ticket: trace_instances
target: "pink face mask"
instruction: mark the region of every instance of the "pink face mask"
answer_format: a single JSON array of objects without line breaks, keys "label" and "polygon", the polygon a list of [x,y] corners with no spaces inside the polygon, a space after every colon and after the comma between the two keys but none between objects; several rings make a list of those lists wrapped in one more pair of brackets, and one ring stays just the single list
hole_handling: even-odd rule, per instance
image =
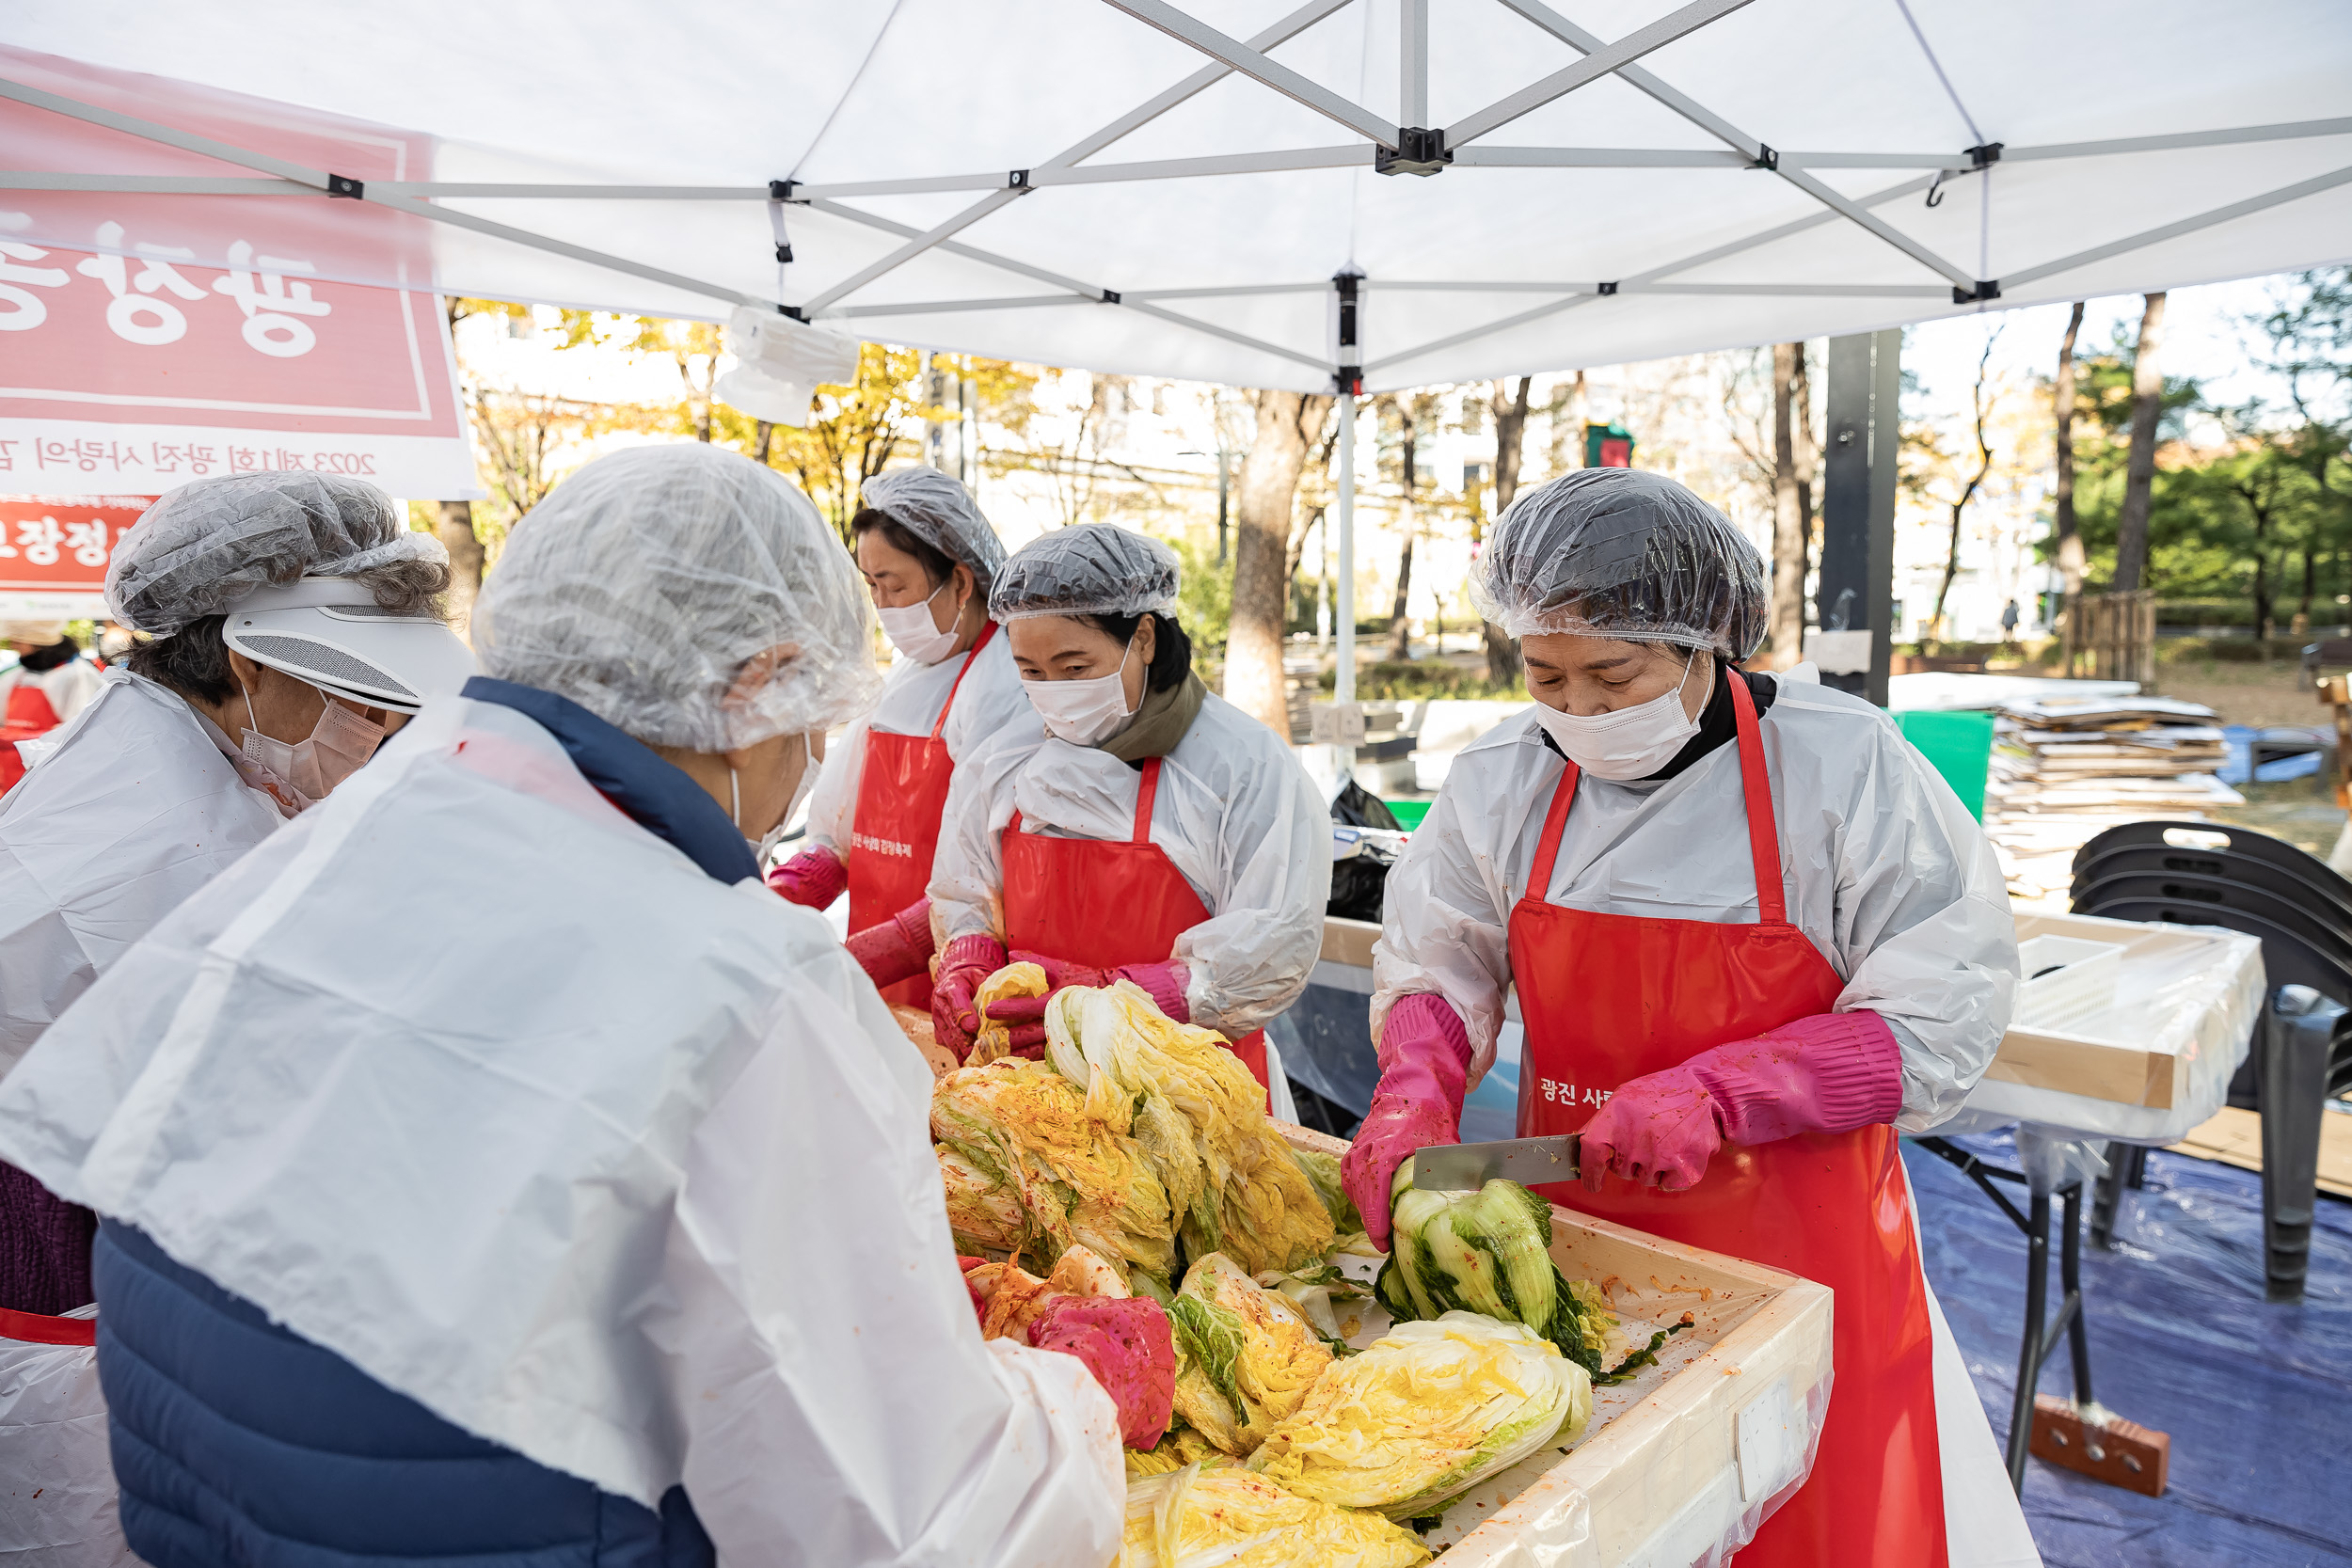
[{"label": "pink face mask", "polygon": [[250,725],[242,731],[242,750],[247,761],[283,790],[282,800],[297,812],[316,803],[369,759],[386,736],[386,728],[330,698],[310,736],[298,742],[289,743],[259,732],[248,691],[245,693]]}]

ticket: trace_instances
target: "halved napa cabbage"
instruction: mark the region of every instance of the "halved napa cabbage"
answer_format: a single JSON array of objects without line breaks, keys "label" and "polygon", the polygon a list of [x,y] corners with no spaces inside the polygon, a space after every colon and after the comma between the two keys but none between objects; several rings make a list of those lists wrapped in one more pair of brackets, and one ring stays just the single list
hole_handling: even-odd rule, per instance
[{"label": "halved napa cabbage", "polygon": [[1549,1255],[1553,1221],[1550,1204],[1517,1183],[1496,1179],[1477,1192],[1422,1191],[1411,1187],[1412,1160],[1398,1169],[1393,1189],[1392,1252],[1375,1285],[1378,1297],[1397,1321],[1435,1319],[1447,1312],[1466,1311],[1523,1324],[1549,1340],[1592,1376],[1601,1376],[1614,1319],[1595,1288],[1565,1278]]},{"label": "halved napa cabbage", "polygon": [[1141,1270],[1165,1278],[1174,1267],[1175,1250],[1167,1193],[1136,1143],[1088,1114],[1083,1091],[1043,1063],[1011,1058],[950,1073],[935,1085],[930,1115],[950,1222],[961,1250],[1005,1254],[1012,1260],[1048,1268],[1076,1243],[1127,1273]]},{"label": "halved napa cabbage", "polygon": [[1417,1537],[1376,1514],[1358,1513],[1303,1497],[1241,1468],[1188,1465],[1174,1472],[1130,1480],[1122,1547],[1117,1568],[1416,1568],[1432,1558]]},{"label": "halved napa cabbage", "polygon": [[1274,1427],[1247,1466],[1304,1497],[1406,1519],[1438,1513],[1447,1500],[1538,1449],[1561,1431],[1576,1432],[1590,1418],[1591,1378],[1550,1342],[1521,1324],[1451,1310],[1432,1322],[1403,1323],[1358,1356],[1335,1361],[1313,1385],[1297,1414]]},{"label": "halved napa cabbage", "polygon": [[1336,1239],[1329,1210],[1264,1113],[1264,1093],[1217,1034],[1167,1019],[1140,988],[1125,980],[1106,989],[1069,988],[1056,993],[1047,1010],[1047,1061],[1069,1081],[1083,1087],[1087,1113],[1136,1141],[1164,1186],[1189,1258],[1221,1250],[1249,1272],[1294,1267],[1327,1253]]},{"label": "halved napa cabbage", "polygon": [[1223,1254],[1212,1253],[1193,1263],[1168,1311],[1179,1358],[1174,1401],[1177,1414],[1225,1452],[1239,1455],[1253,1451],[1275,1424],[1296,1411],[1314,1380],[1332,1360],[1331,1352],[1304,1315],[1281,1295],[1261,1287]]}]

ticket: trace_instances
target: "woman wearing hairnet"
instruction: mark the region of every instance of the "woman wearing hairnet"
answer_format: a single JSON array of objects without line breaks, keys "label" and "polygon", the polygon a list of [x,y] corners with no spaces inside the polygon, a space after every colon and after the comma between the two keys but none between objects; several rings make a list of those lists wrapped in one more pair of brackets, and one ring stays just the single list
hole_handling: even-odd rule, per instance
[{"label": "woman wearing hairnet", "polygon": [[962,483],[935,468],[910,466],[866,480],[852,525],[857,561],[883,628],[900,656],[873,711],[850,724],[810,797],[809,847],[770,874],[769,884],[792,901],[821,910],[848,888],[851,952],[890,1002],[928,1009],[933,937],[926,895],[953,769],[1028,712],[1018,673],[988,609],[988,595],[1006,551]]},{"label": "woman wearing hairnet", "polygon": [[81,657],[82,651],[62,620],[0,620],[0,640],[16,657],[16,664],[0,672],[0,794],[5,794],[25,772],[27,764],[18,743],[41,737],[74,717],[95,697],[99,685],[99,668]]},{"label": "woman wearing hairnet", "polygon": [[[998,576],[990,612],[1002,622],[1042,734],[1003,739],[977,768],[957,774],[930,894],[944,945],[932,1014],[939,1039],[961,1057],[979,1027],[974,997],[980,981],[1010,960],[1041,962],[1054,990],[1125,977],[1143,987],[1168,1016],[1220,1031],[1288,1116],[1288,1088],[1268,1051],[1262,1026],[1296,999],[1319,953],[1329,884],[1327,812],[1286,741],[1207,690],[1190,665],[1190,642],[1173,617],[1179,562],[1157,540],[1104,524],[1054,531],[1013,553]],[[1043,998],[994,1003],[992,1017],[1011,1023],[1014,1050],[1041,1052]]]},{"label": "woman wearing hairnet", "polygon": [[1117,1552],[1123,1504],[1120,1437],[1167,1423],[1174,1366],[1166,1320],[1152,1301],[1061,1303],[1031,1327],[1032,1347],[982,1339],[954,1255],[925,1123],[932,1074],[822,921],[762,886],[753,850],[804,789],[827,728],[873,700],[864,594],[836,536],[779,474],[736,454],[689,442],[607,454],[566,480],[516,529],[475,611],[483,677],[424,710],[360,777],[240,863],[130,952],[0,1088],[0,1151],[103,1215],[96,1268],[123,1516],[134,1550],[172,1565],[429,1557],[487,1565],[569,1562],[1100,1565]]},{"label": "woman wearing hairnet", "polygon": [[[363,482],[309,473],[271,472],[200,480],[163,497],[125,536],[109,564],[106,591],[113,616],[151,638],[94,681],[99,690],[72,723],[42,738],[49,756],[0,801],[0,1075],[6,1074],[73,1000],[167,913],[367,759],[380,739],[432,692],[453,692],[473,668],[469,651],[439,620],[437,600],[449,583],[445,550],[432,536],[409,531],[388,498]],[[53,1314],[88,1302],[88,1218],[67,1212],[20,1175],[0,1166],[0,1307]]]},{"label": "woman wearing hairnet", "polygon": [[1728,522],[1687,489],[1656,474],[1599,467],[1572,473],[1521,495],[1492,532],[1470,582],[1483,614],[1520,640],[1534,707],[1464,751],[1389,880],[1372,1013],[1384,1074],[1344,1164],[1348,1190],[1385,1245],[1392,1177],[1418,1147],[1455,1142],[1463,1093],[1492,1063],[1506,993],[1516,985],[1525,1032],[1518,1115],[1521,1136],[1581,1132],[1582,1180],[1547,1192],[1558,1203],[1670,1238],[1785,1268],[1836,1290],[1835,1383],[1811,1478],[1739,1554],[1740,1566],[1927,1564],[1949,1561],[2036,1561],[1981,1413],[1926,1286],[1895,1130],[1922,1131],[1953,1112],[1991,1061],[2010,1015],[2018,958],[1995,857],[1965,808],[1879,709],[1805,678],[1740,673],[1766,624],[1764,563]]}]

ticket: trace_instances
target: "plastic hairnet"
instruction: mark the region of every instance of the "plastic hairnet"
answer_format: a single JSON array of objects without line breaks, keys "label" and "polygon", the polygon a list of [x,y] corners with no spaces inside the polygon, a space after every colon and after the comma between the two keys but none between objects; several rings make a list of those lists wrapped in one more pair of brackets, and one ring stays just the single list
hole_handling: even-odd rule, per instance
[{"label": "plastic hairnet", "polygon": [[431,534],[411,531],[389,496],[359,479],[304,471],[267,471],[196,480],[162,497],[124,536],[107,569],[104,594],[112,618],[126,626],[159,637],[169,635],[204,616],[224,613],[244,596],[266,584],[286,584],[305,576],[353,577],[384,565],[414,562],[447,564],[447,549]]},{"label": "plastic hairnet", "polygon": [[936,468],[918,466],[888,470],[866,481],[861,489],[861,504],[885,513],[946,556],[971,568],[986,585],[1006,562],[1006,549],[963,483]]},{"label": "plastic hairnet", "polygon": [[[686,442],[622,451],[596,459],[564,481],[514,530],[474,610],[473,644],[485,673],[564,695],[641,740],[708,752],[744,747],[779,734],[827,728],[868,707],[882,686],[872,657],[866,594],[844,544],[806,499],[771,468],[707,443]],[[740,697],[730,694],[746,662],[766,650],[790,650],[768,684]]]},{"label": "plastic hairnet", "polygon": [[1171,610],[1176,601],[1181,573],[1177,557],[1166,545],[1137,532],[1106,524],[1082,524],[1048,532],[1011,554],[998,573],[990,598],[990,615],[1000,622],[1039,616],[1089,614],[1129,616]]},{"label": "plastic hairnet", "polygon": [[1686,487],[1659,474],[1623,468],[1587,468],[1568,473],[1518,495],[1492,531],[1470,574],[1470,592],[1482,615],[1512,636],[1571,633],[1704,648],[1736,660],[1751,656],[1765,633],[1768,602],[1765,563],[1756,550],[1724,515]]}]

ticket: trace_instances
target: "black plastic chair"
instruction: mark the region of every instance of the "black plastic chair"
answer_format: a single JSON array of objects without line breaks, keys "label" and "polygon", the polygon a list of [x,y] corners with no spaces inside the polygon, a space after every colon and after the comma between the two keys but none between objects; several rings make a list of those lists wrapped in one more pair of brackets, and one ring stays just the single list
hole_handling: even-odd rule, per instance
[{"label": "black plastic chair", "polygon": [[2216,878],[2267,891],[2282,898],[2332,911],[2335,923],[2352,931],[2352,883],[2331,873],[2325,880],[2270,860],[2222,848],[2182,848],[2165,845],[2126,845],[2111,847],[2090,860],[2076,859],[2073,885],[2085,888],[2107,878],[2125,874],[2187,875]]},{"label": "black plastic chair", "polygon": [[[2352,932],[2328,911],[2316,910],[2313,900],[2295,901],[2269,891],[2231,880],[2182,873],[2127,873],[2075,886],[2074,909],[2090,914],[2120,902],[2154,901],[2212,911],[2226,910],[2246,913],[2288,930],[2352,970]],[[2210,919],[2188,923],[2227,924]]]},{"label": "black plastic chair", "polygon": [[[2281,1303],[2301,1300],[2307,1273],[2320,1128],[2326,1101],[2352,1085],[2352,925],[2343,919],[2340,903],[2352,885],[2311,855],[2252,831],[2217,825],[2153,822],[2125,825],[2090,840],[2076,858],[2074,907],[2076,913],[2126,920],[2214,926],[2255,936],[2262,942],[2270,994],[2257,1024],[2249,1061],[2232,1085],[2231,1103],[2259,1109],[2263,1130],[2266,1297]],[[2137,1185],[2145,1150],[2109,1145],[2110,1171],[2095,1196],[2091,1229],[2095,1245],[2109,1245],[2121,1188]],[[2163,863],[2223,851],[2169,842],[2168,830],[2226,836],[2229,872],[2256,862],[2272,871],[2255,882]],[[2153,856],[2158,870],[2122,870],[2144,855]]]},{"label": "black plastic chair", "polygon": [[2325,863],[2287,843],[2251,829],[2207,821],[2146,820],[2122,824],[2095,835],[2079,849],[2073,865],[2077,877],[2092,861],[2125,847],[2159,847],[2177,851],[2194,852],[2219,836],[2230,852],[2267,862],[2305,880],[2330,888],[2336,900],[2352,906],[2352,884]]}]

